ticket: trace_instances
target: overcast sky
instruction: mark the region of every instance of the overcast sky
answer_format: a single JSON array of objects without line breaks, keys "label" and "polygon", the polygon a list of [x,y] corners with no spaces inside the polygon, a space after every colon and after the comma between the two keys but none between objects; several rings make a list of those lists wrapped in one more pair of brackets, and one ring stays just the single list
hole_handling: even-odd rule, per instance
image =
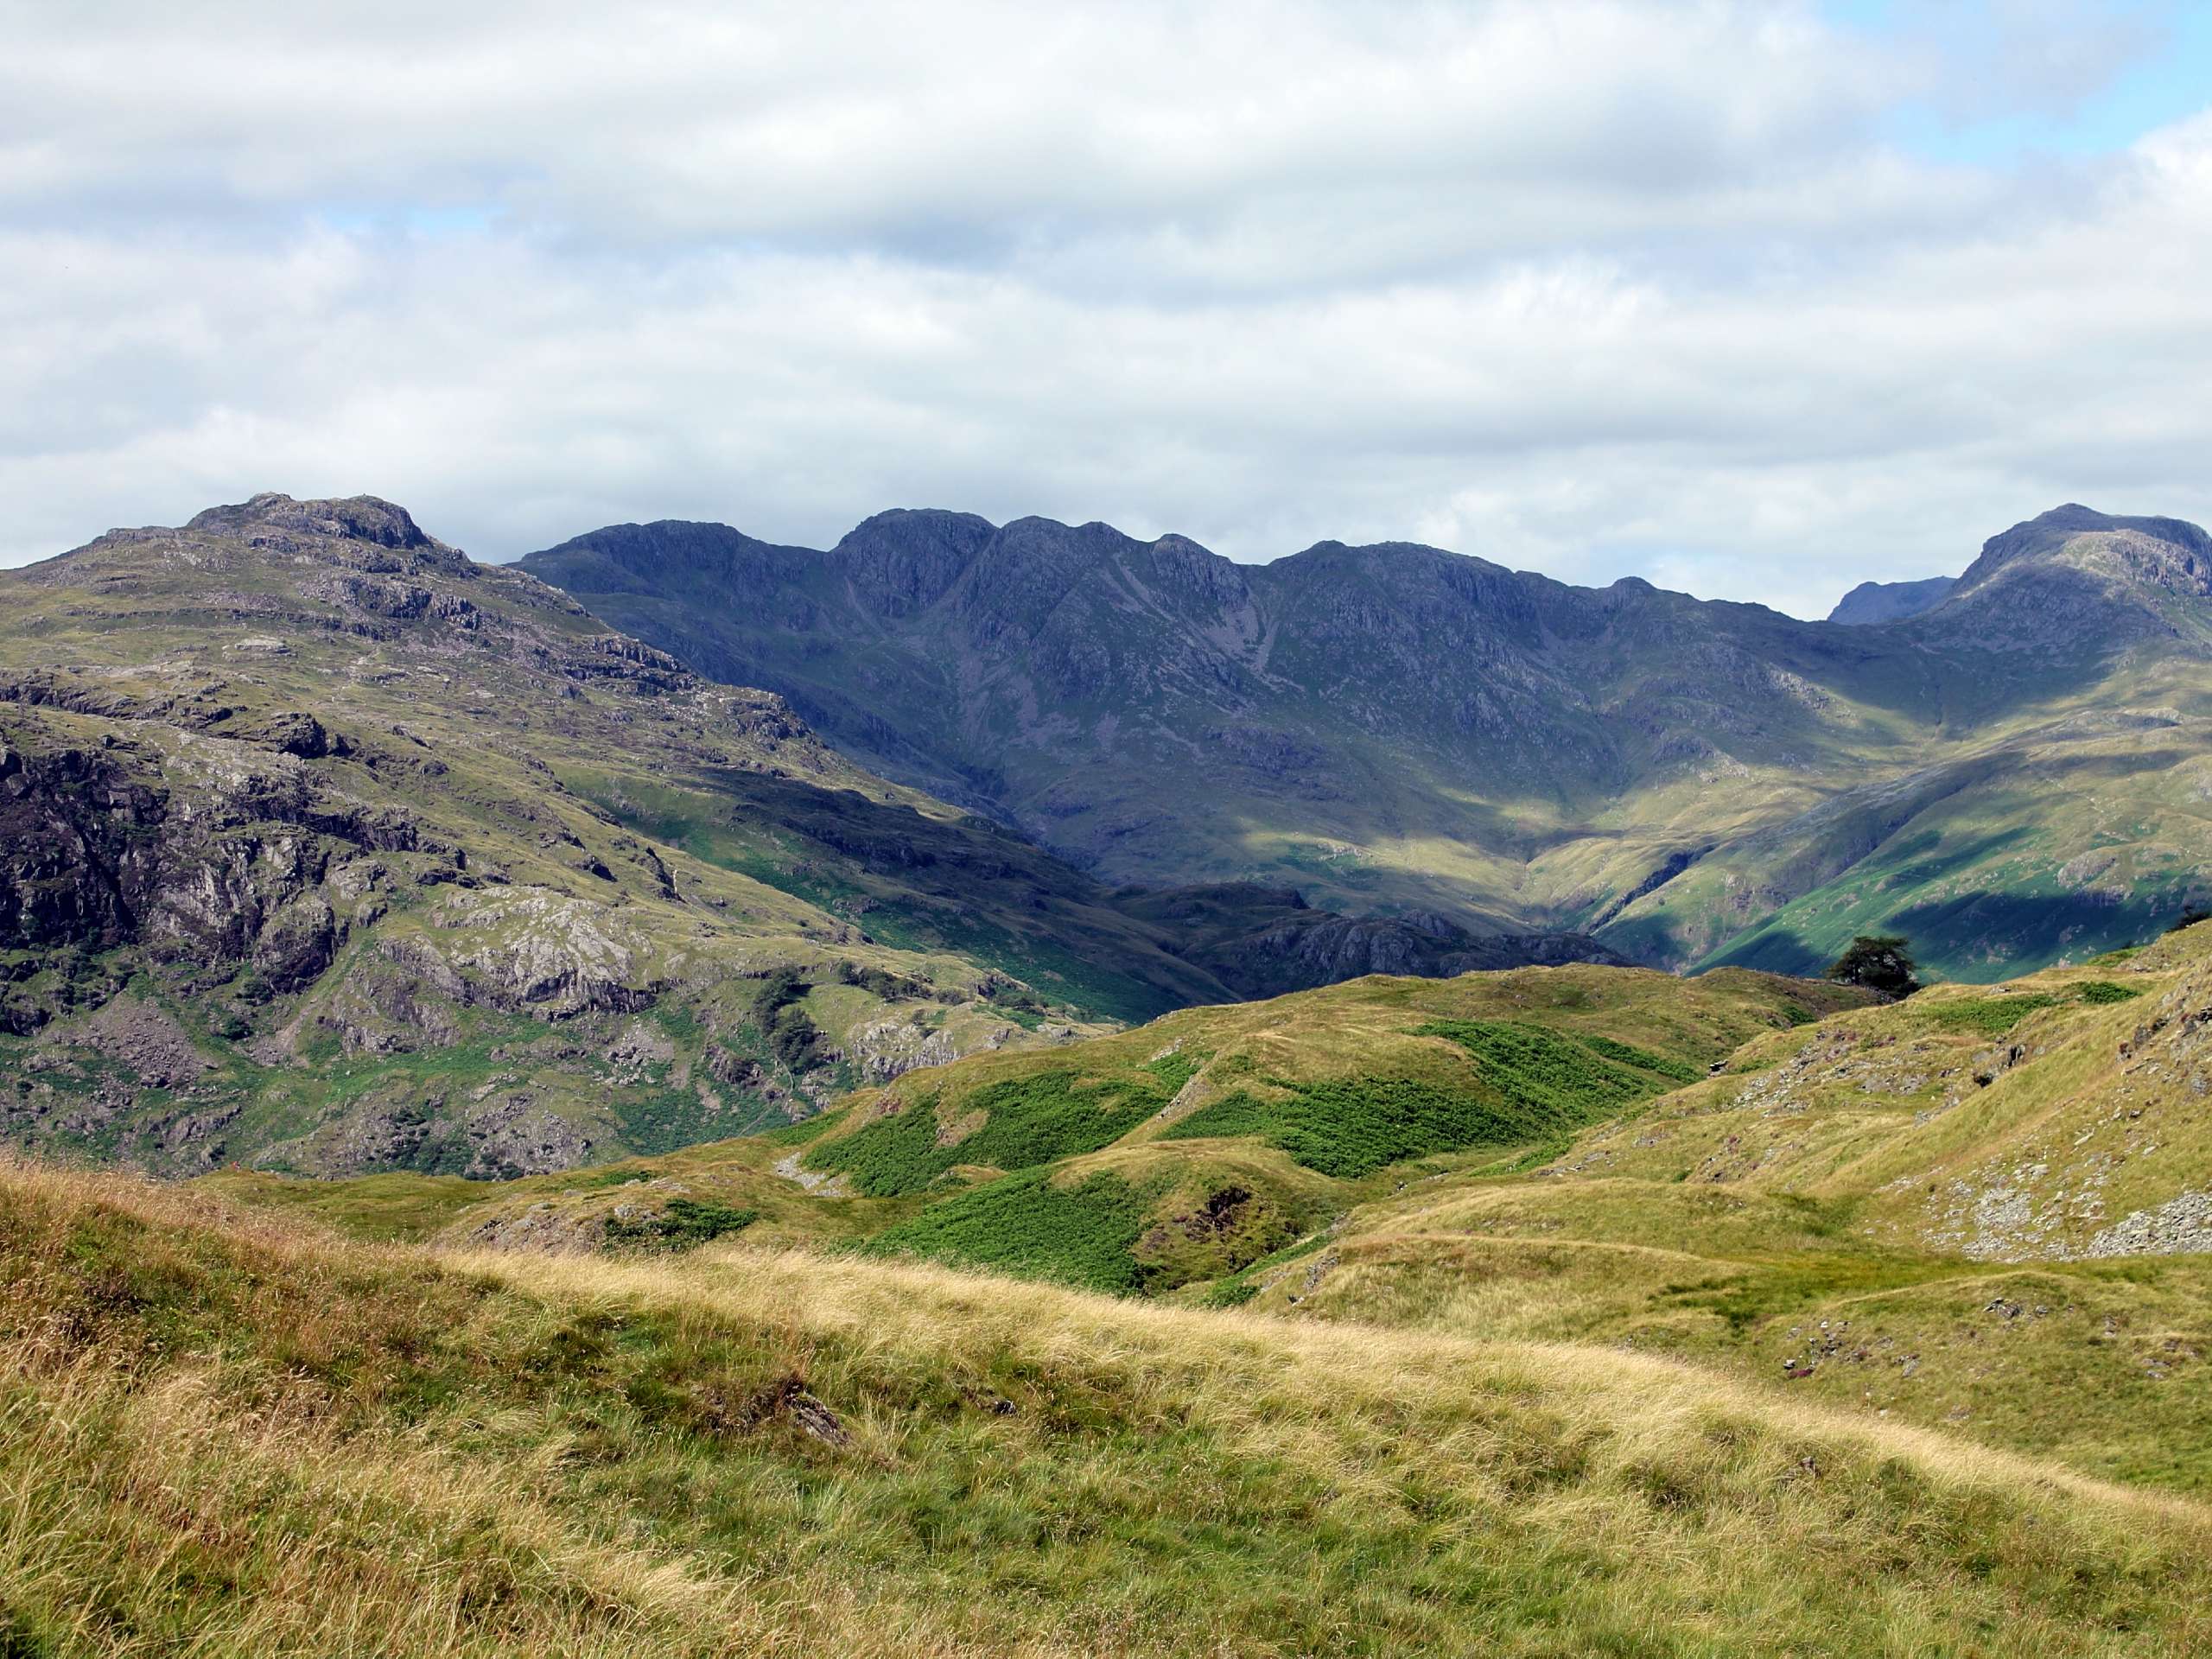
[{"label": "overcast sky", "polygon": [[1418,539],[1586,582],[1622,575],[1816,615],[1855,581],[1958,571],[1986,535],[2063,500],[2212,521],[2212,14],[2193,4],[1275,3],[597,4],[0,2],[0,564],[52,555],[114,525],[171,522],[258,490],[387,495],[478,557],[507,558],[613,520],[709,517],[770,539],[824,545],[871,511],[925,505],[1183,532],[1239,559],[1272,558],[1319,540]]}]

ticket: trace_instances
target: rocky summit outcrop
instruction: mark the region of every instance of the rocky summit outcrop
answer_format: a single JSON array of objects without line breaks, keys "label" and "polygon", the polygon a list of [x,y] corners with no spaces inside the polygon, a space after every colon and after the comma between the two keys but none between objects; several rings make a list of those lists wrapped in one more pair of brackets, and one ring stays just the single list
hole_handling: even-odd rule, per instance
[{"label": "rocky summit outcrop", "polygon": [[[1817,969],[1856,928],[1905,925],[1945,971],[1987,975],[2135,938],[2189,902],[2212,838],[2190,805],[2212,739],[2195,712],[2212,655],[2212,593],[2203,532],[2173,519],[2114,518],[2069,505],[1997,536],[1957,582],[1891,585],[1817,623],[1662,591],[1635,579],[1591,590],[1414,543],[1320,544],[1265,565],[1236,565],[1176,535],[1141,542],[1108,527],[918,511],[877,514],[827,551],[769,545],[722,525],[613,525],[528,557],[523,566],[715,677],[777,690],[816,728],[868,765],[1008,824],[1110,881],[1158,887],[1232,880],[1288,886],[1344,917],[1439,915],[1475,936],[1590,933],[1635,959],[1684,968],[1756,948],[1762,966]],[[2113,838],[2133,879],[2124,904],[2083,907],[2061,875]],[[1397,925],[1297,929],[1297,956],[1415,949]],[[1894,816],[1873,797],[1894,780],[1938,775],[1961,782]],[[2163,720],[2163,736],[2082,738],[2080,720]],[[2032,769],[2036,810],[2025,811],[2006,756]],[[1834,834],[1838,802],[1869,804],[1847,835]]]},{"label": "rocky summit outcrop", "polygon": [[1942,604],[1921,615],[1916,632],[1923,638],[1977,652],[2030,652],[2063,658],[2106,655],[2154,639],[2185,644],[2201,652],[2212,635],[2212,537],[2194,524],[2170,518],[2115,517],[2069,503],[1991,538]]}]

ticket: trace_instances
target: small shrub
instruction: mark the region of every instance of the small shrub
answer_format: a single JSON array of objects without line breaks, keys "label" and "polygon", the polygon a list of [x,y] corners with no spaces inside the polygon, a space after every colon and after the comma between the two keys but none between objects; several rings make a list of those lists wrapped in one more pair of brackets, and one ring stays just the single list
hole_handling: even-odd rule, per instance
[{"label": "small shrub", "polygon": [[918,999],[931,995],[931,988],[914,979],[894,974],[882,969],[846,962],[839,964],[838,974],[841,983],[862,989],[887,1001]]},{"label": "small shrub", "polygon": [[778,1007],[766,1024],[766,1040],[769,1052],[777,1062],[793,1073],[806,1071],[823,1061],[827,1040],[800,1003],[792,1002]]}]

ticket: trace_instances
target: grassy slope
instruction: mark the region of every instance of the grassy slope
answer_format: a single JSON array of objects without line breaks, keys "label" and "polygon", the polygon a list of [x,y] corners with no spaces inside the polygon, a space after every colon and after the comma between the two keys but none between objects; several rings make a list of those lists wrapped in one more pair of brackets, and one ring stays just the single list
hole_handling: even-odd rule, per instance
[{"label": "grassy slope", "polygon": [[[1645,971],[1571,966],[1429,981],[1374,977],[1263,1002],[1181,1010],[1141,1028],[1063,1047],[980,1055],[863,1092],[828,1120],[769,1139],[738,1141],[591,1172],[485,1186],[377,1178],[313,1189],[232,1176],[218,1182],[242,1198],[303,1205],[362,1236],[496,1239],[563,1248],[589,1245],[611,1209],[680,1196],[761,1211],[761,1236],[793,1242],[869,1235],[877,1248],[1014,1270],[1049,1271],[1094,1287],[1160,1291],[1237,1271],[1399,1180],[1407,1160],[1428,1157],[1456,1168],[1538,1156],[1586,1122],[1700,1074],[1747,1039],[1865,999],[1839,988],[1732,970],[1688,982]],[[632,1173],[658,1184],[616,1185]]]},{"label": "grassy slope", "polygon": [[1726,1072],[1598,1126],[1535,1178],[1426,1181],[1354,1211],[1319,1250],[1244,1275],[1260,1307],[1503,1338],[1605,1341],[1722,1363],[1823,1399],[2051,1455],[2090,1471],[2198,1491],[2212,1485],[2212,1406],[2201,1370],[2212,1349],[2212,1272],[2190,1196],[2212,1186],[2212,1147],[2192,1092],[2201,1067],[2187,1014],[2212,993],[2212,929],[2198,928],[2119,960],[2018,979],[1999,994],[1959,986],[1758,1039],[1733,1058]]},{"label": "grassy slope", "polygon": [[[2086,1472],[2198,1491],[2212,1484],[2212,1402],[2200,1381],[2212,1344],[2212,1275],[2190,1195],[2212,1187],[2212,1148],[2189,1080],[2203,1073],[2190,1012],[2212,1000],[2212,927],[2110,961],[1989,988],[1942,986],[1902,1005],[1855,1007],[1834,990],[1727,972],[1694,980],[1578,967],[1431,982],[1370,980],[1264,1004],[1193,1011],[1073,1048],[973,1059],[861,1096],[806,1145],[740,1141],[634,1166],[672,1185],[612,1188],[556,1178],[515,1187],[442,1188],[467,1205],[422,1221],[452,1241],[543,1242],[568,1226],[582,1243],[613,1205],[681,1195],[762,1211],[758,1243],[863,1240],[868,1251],[1034,1274],[1176,1300],[1499,1339],[1604,1343],[1719,1364],[1764,1385],[2060,1459]],[[1662,1066],[1699,1075],[1688,1086],[1650,1071],[1634,1100],[1593,1102],[1579,1133],[1468,1145],[1345,1178],[1297,1161],[1303,1111],[1319,1082],[1386,1103],[1409,1082],[1491,1111],[1479,1061],[1433,1027],[1538,1025],[1594,1060],[1582,1078]],[[792,1159],[826,1164],[880,1135],[919,1156],[898,1198],[804,1194],[772,1166]],[[995,1111],[1017,1116],[1039,1081],[1047,1109],[1026,1129],[1090,1128],[1057,1159],[1007,1174],[972,1160]],[[370,1182],[316,1190],[323,1213],[359,1230],[409,1198]],[[1178,1135],[1223,1105],[1249,1114],[1258,1102],[1280,1115],[1241,1120],[1238,1135]],[[1141,1096],[1136,1128],[1120,1128],[1117,1088]]]},{"label": "grassy slope", "polygon": [[674,1263],[440,1255],[338,1242],[175,1192],[8,1168],[0,1210],[0,1617],[15,1651],[58,1656],[442,1654],[1464,1653],[1545,1655],[2173,1653],[2210,1640],[2212,1516],[1913,1432],[1840,1416],[1635,1356],[1162,1309],[1001,1281],[724,1246]]}]

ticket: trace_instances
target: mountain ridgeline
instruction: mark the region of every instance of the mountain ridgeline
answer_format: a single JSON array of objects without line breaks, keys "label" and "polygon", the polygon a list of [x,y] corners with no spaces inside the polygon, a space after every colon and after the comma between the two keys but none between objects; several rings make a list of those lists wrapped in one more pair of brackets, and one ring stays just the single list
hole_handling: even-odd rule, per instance
[{"label": "mountain ridgeline", "polygon": [[2195,525],[2066,505],[1993,537],[1961,578],[1858,594],[1827,623],[1662,591],[1635,579],[1588,590],[1425,546],[1321,544],[1266,565],[1238,565],[1176,535],[1140,543],[1108,527],[902,510],[872,517],[827,551],[767,544],[716,524],[615,525],[527,557],[522,567],[714,678],[773,690],[841,749],[880,773],[997,819],[1110,882],[1167,886],[1230,881],[1289,884],[1337,910],[1413,916],[1478,935],[1589,933],[1626,957],[1674,968],[1736,963],[1798,973],[1817,969],[1856,931],[1906,931],[1945,976],[1986,979],[2129,942],[2204,895],[2212,789],[2212,547]]},{"label": "mountain ridgeline", "polygon": [[260,496],[173,528],[123,531],[0,580],[0,1121],[16,1144],[183,1173],[237,1161],[326,1175],[385,1168],[499,1177],[652,1153],[803,1119],[850,1090],[975,1053],[1053,1046],[1184,1007],[1282,995],[1373,973],[1431,976],[1560,962],[1816,969],[1853,931],[1904,931],[1945,976],[1991,978],[2140,938],[2202,893],[2212,761],[2203,689],[2212,556],[2192,526],[2063,509],[1995,538],[1938,606],[1891,624],[1818,625],[1624,583],[1592,593],[1427,548],[1322,546],[1268,567],[1238,567],[1184,540],[914,512],[873,518],[829,554],[765,546],[714,525],[618,529],[510,567],[477,565],[387,502]]}]

